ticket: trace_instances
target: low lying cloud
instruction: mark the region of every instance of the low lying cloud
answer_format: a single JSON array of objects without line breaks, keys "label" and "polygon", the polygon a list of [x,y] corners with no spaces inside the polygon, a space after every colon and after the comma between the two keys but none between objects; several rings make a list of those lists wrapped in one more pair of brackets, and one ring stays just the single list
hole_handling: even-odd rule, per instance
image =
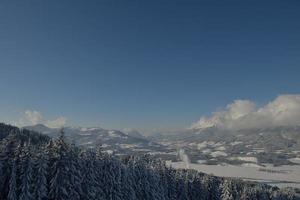
[{"label": "low lying cloud", "polygon": [[215,126],[216,127],[223,129],[235,130],[253,128],[267,128],[279,126],[300,126],[300,95],[281,95],[272,101],[261,107],[258,107],[255,103],[248,100],[236,100],[232,103],[227,105],[226,108],[220,111],[212,113],[211,117],[204,117],[200,118],[200,120],[193,124],[190,128],[195,129],[206,128]]},{"label": "low lying cloud", "polygon": [[59,117],[53,120],[48,120],[44,119],[43,115],[38,111],[37,111],[28,110],[24,112],[23,111],[22,116],[16,124],[17,125],[21,127],[25,126],[29,126],[39,124],[43,124],[51,128],[60,128],[66,125],[67,119],[68,118],[63,117]]}]

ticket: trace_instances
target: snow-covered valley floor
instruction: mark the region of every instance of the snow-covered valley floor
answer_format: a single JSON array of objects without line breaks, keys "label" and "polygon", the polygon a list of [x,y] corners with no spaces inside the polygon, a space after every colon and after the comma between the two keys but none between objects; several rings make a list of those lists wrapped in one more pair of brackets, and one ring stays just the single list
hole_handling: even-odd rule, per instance
[{"label": "snow-covered valley floor", "polygon": [[169,164],[175,168],[185,168],[189,167],[190,169],[194,169],[205,173],[223,177],[236,177],[244,179],[253,181],[264,182],[271,185],[275,185],[279,187],[295,187],[300,188],[300,165],[287,165],[276,167],[266,163],[265,167],[261,166],[253,165],[246,166],[226,165],[218,165],[196,164],[191,163],[187,165],[183,162],[173,162]]}]

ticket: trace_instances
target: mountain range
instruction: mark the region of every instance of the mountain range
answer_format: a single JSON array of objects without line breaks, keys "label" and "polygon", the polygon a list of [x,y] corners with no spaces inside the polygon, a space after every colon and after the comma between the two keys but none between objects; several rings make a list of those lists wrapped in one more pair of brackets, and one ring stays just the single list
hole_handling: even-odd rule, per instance
[{"label": "mountain range", "polygon": [[[69,141],[79,146],[90,148],[100,147],[104,151],[118,155],[123,155],[133,154],[133,155],[137,153],[142,154],[157,150],[163,148],[163,146],[149,140],[143,136],[137,131],[132,129],[126,129],[125,131],[113,130],[109,130],[97,127],[64,127],[64,132]],[[42,124],[36,124],[38,125],[22,127],[25,129],[31,130],[37,132],[45,134],[53,138],[55,138],[59,136],[61,129],[59,128],[50,128]]]},{"label": "mountain range", "polygon": [[[183,131],[166,134],[162,133],[146,137],[137,131],[132,129],[128,129],[123,131],[115,130],[109,130],[97,127],[84,128],[82,127],[68,127],[64,128],[65,134],[70,141],[80,146],[92,148],[101,146],[103,150],[117,155],[140,154],[148,153],[167,160],[177,161],[181,160],[178,151],[184,149],[191,162],[196,163],[198,162],[210,164],[242,164],[263,165],[268,162],[275,165],[296,164],[295,160],[300,159],[300,127],[297,126],[283,127],[237,130],[226,130],[213,127],[198,129],[187,129]],[[55,129],[49,128],[41,124],[33,126],[28,126],[24,128],[45,134],[51,137],[57,137],[61,129]]]}]

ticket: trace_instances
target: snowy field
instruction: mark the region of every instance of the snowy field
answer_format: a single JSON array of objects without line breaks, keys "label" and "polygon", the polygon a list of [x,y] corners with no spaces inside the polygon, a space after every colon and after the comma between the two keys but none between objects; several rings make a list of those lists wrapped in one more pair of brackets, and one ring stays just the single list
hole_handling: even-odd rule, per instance
[{"label": "snowy field", "polygon": [[189,163],[188,166],[183,162],[173,162],[169,164],[175,168],[185,168],[189,167],[190,169],[194,169],[208,174],[212,174],[217,176],[228,177],[237,177],[248,180],[255,181],[263,182],[271,185],[275,185],[279,187],[295,187],[300,188],[300,165],[295,165],[293,166],[289,165],[274,167],[272,165],[268,164],[264,167],[256,165],[245,165],[241,166],[227,165],[215,165],[199,164],[195,164]]}]

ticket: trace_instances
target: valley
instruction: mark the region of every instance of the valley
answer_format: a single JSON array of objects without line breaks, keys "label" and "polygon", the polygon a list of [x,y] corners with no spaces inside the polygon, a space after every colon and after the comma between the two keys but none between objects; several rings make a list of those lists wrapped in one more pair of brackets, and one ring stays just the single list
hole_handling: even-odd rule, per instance
[{"label": "valley", "polygon": [[[98,128],[67,127],[63,129],[69,141],[86,148],[91,148],[100,147],[102,151],[121,157],[129,155],[138,155],[149,154],[156,158],[160,158],[170,163],[174,168],[189,168],[198,170],[202,172],[218,176],[235,177],[269,183],[282,187],[285,186],[291,186],[300,188],[300,153],[298,131],[300,131],[299,127],[279,127],[275,129],[251,130],[242,130],[235,132],[224,131],[212,128],[203,130],[188,130],[184,133],[180,133],[147,137],[135,131],[134,135],[117,130],[109,130]],[[37,125],[24,128],[42,133],[54,137],[58,137],[60,129],[52,129],[42,125]],[[289,139],[293,136],[293,140]]]}]

